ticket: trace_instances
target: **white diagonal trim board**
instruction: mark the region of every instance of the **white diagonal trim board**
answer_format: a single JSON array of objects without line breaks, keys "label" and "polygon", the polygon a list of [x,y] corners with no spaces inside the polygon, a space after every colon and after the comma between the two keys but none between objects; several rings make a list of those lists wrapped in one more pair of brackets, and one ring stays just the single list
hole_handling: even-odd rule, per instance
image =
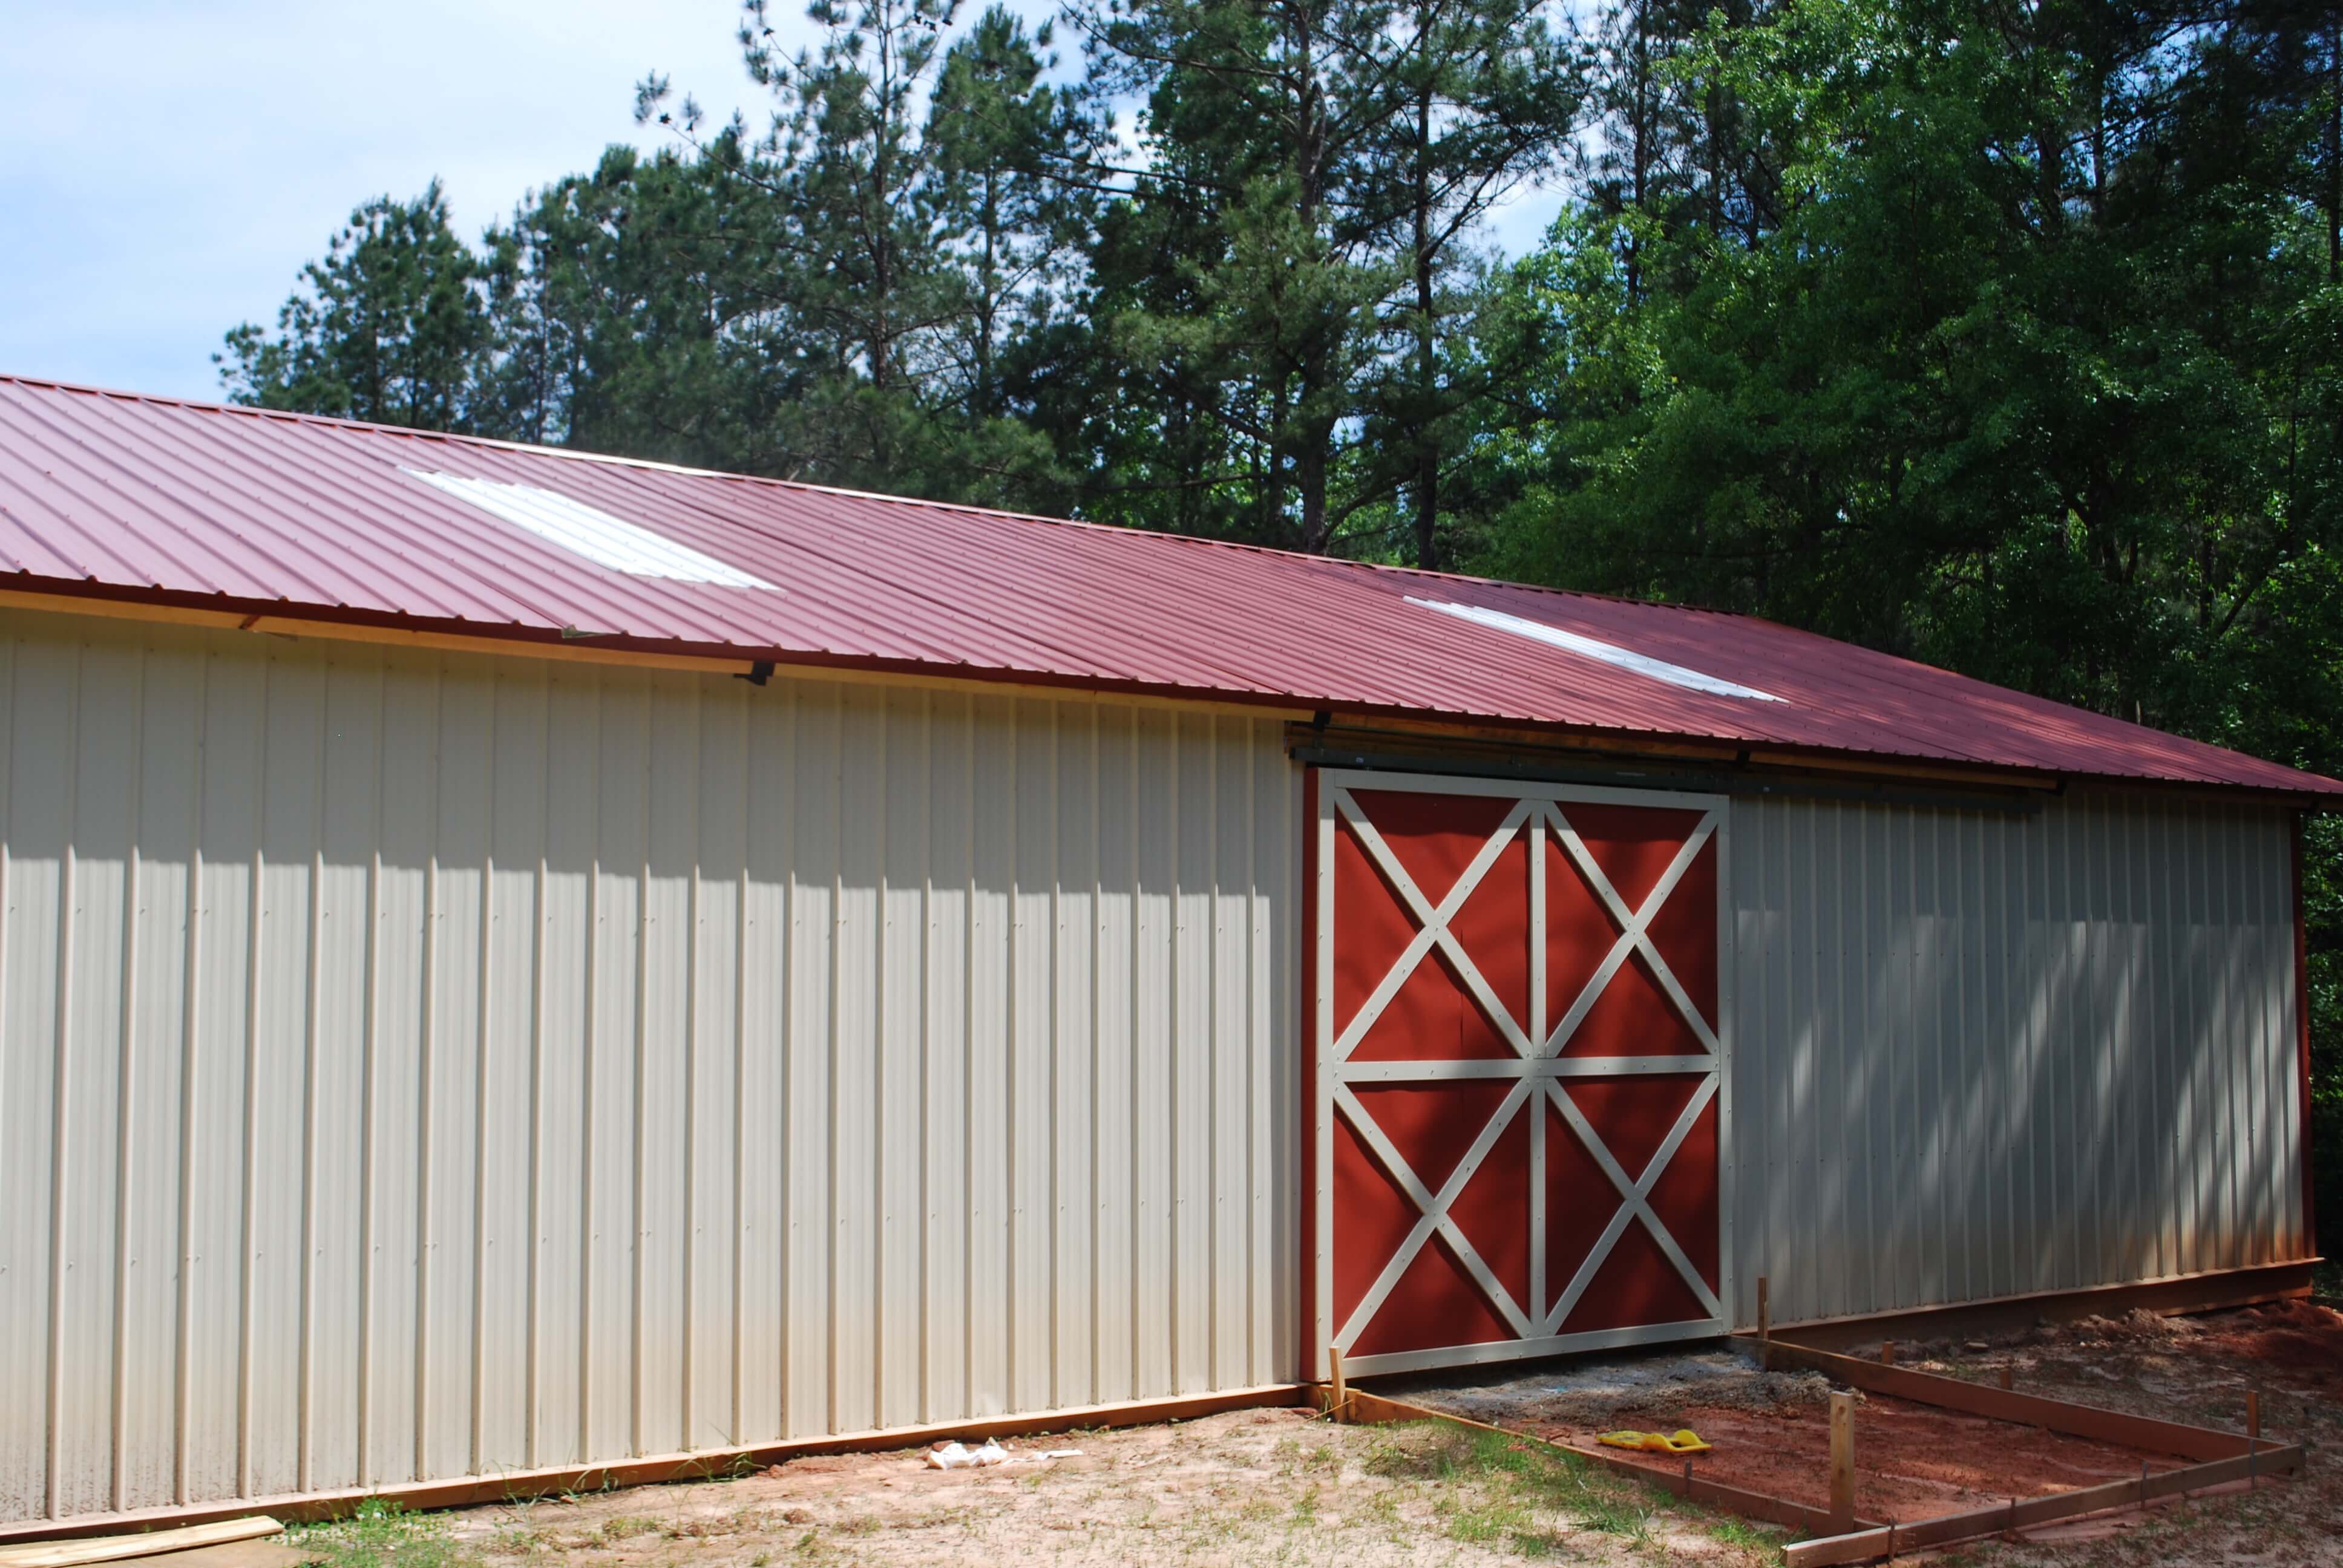
[{"label": "white diagonal trim board", "polygon": [[1433,944],[1439,946],[1492,1023],[1495,1024],[1519,1056],[1530,1055],[1533,1043],[1498,999],[1447,924],[1483,879],[1534,809],[1532,801],[1517,801],[1437,908],[1431,903],[1346,789],[1335,789],[1335,807],[1419,922],[1420,930],[1337,1041],[1337,1059],[1348,1057]]},{"label": "white diagonal trim board", "polygon": [[1579,836],[1558,809],[1549,804],[1545,809],[1561,842],[1585,880],[1622,930],[1607,956],[1543,1047],[1546,1054],[1559,1053],[1633,951],[1640,950],[1664,992],[1708,1051],[1719,1049],[1715,1032],[1691,1000],[1649,937],[1647,928],[1716,829],[1717,815],[1709,812],[1684,844],[1638,910],[1630,910]]},{"label": "white diagonal trim board", "polygon": [[1528,1314],[1496,1279],[1448,1211],[1500,1138],[1530,1097],[1531,1083],[1523,1078],[1505,1094],[1437,1195],[1430,1191],[1356,1096],[1346,1087],[1336,1088],[1334,1103],[1419,1211],[1419,1219],[1337,1334],[1336,1343],[1347,1350],[1382,1306],[1407,1268],[1436,1231],[1447,1241],[1485,1296],[1521,1337],[1533,1332]]},{"label": "white diagonal trim board", "polygon": [[1545,1091],[1567,1123],[1623,1197],[1621,1207],[1544,1323],[1547,1333],[1555,1332],[1590,1284],[1631,1220],[1640,1220],[1709,1314],[1721,1314],[1722,1305],[1651,1208],[1647,1198],[1718,1089],[1717,1079],[1713,1073],[1699,1085],[1639,1177],[1631,1180],[1560,1082],[1548,1082]]}]

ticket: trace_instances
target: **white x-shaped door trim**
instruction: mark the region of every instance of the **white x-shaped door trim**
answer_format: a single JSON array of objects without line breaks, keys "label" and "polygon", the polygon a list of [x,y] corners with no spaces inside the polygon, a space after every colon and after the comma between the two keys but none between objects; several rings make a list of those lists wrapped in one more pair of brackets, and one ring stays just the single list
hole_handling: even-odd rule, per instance
[{"label": "white x-shaped door trim", "polygon": [[1426,897],[1347,789],[1332,785],[1333,804],[1383,875],[1387,878],[1419,924],[1417,932],[1336,1042],[1336,1056],[1346,1060],[1417,967],[1435,946],[1446,957],[1486,1015],[1521,1057],[1531,1054],[1534,1042],[1496,996],[1448,925],[1534,813],[1534,801],[1518,800],[1436,907]]},{"label": "white x-shaped door trim", "polygon": [[[1729,1173],[1729,1080],[1725,1070],[1731,1017],[1724,844],[1727,803],[1721,797],[1464,778],[1324,770],[1318,777],[1316,838],[1315,1068],[1315,1362],[1323,1376],[1325,1346],[1353,1347],[1423,1248],[1438,1237],[1517,1339],[1345,1359],[1359,1372],[1481,1362],[1725,1332],[1731,1297],[1729,1204],[1719,1191],[1719,1289],[1713,1290],[1652,1208],[1650,1195],[1703,1114],[1716,1105],[1720,1185]],[[1409,1233],[1342,1323],[1332,1322],[1332,1146],[1339,1119],[1418,1212]],[[1352,1055],[1414,970],[1436,950],[1513,1054],[1498,1060],[1358,1060]],[[1505,1080],[1511,1086],[1437,1191],[1428,1188],[1358,1097],[1354,1085]],[[1513,804],[1453,886],[1433,898],[1414,881],[1353,791],[1399,791],[1506,799]],[[1336,1028],[1332,989],[1340,916],[1333,888],[1336,834],[1345,828],[1418,927],[1353,1016]],[[1529,1115],[1530,1300],[1516,1301],[1449,1211],[1519,1116]],[[1529,856],[1529,1019],[1513,1017],[1449,925],[1515,839],[1526,838]],[[1707,1315],[1687,1322],[1564,1335],[1560,1331],[1621,1239],[1640,1223]],[[1608,1180],[1618,1205],[1597,1241],[1548,1310],[1545,1202],[1548,1104]],[[1604,960],[1550,1028],[1546,1020],[1544,836],[1549,833],[1609,917],[1615,935]],[[1574,802],[1701,813],[1653,890],[1631,908],[1568,819]],[[1569,1079],[1699,1075],[1694,1092],[1642,1171],[1627,1172],[1566,1089]],[[1666,1057],[1567,1057],[1571,1038],[1620,970],[1638,959],[1702,1050]],[[1652,921],[1712,839],[1717,849],[1718,1020],[1711,1025],[1648,934]]]}]

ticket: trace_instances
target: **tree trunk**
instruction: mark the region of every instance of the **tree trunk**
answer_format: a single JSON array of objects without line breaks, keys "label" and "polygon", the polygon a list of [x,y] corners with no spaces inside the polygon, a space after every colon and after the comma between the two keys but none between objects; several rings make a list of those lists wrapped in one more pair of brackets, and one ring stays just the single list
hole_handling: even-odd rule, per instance
[{"label": "tree trunk", "polygon": [[1416,297],[1417,377],[1414,441],[1415,562],[1423,570],[1438,569],[1441,564],[1437,535],[1440,449],[1435,402],[1437,396],[1435,258],[1433,251],[1430,174],[1432,93],[1428,82],[1417,99],[1413,260]]},{"label": "tree trunk", "polygon": [[[1317,411],[1334,371],[1322,333],[1310,332],[1299,359],[1300,384],[1293,406],[1306,417],[1295,441],[1294,475],[1300,509],[1299,530],[1301,548],[1309,554],[1322,552],[1327,545],[1326,497],[1333,428]],[[1322,90],[1316,75],[1314,24],[1309,0],[1289,6],[1299,85],[1296,117],[1295,163],[1302,242],[1321,253],[1311,259],[1325,263],[1319,229],[1324,196],[1325,107]]]}]

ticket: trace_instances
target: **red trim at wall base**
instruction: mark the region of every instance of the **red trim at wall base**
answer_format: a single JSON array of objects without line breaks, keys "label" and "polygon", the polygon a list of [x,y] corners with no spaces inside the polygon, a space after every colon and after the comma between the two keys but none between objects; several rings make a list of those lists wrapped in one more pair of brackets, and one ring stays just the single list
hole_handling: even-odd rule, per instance
[{"label": "red trim at wall base", "polygon": [[0,1544],[146,1532],[266,1513],[288,1524],[343,1517],[369,1497],[390,1498],[413,1510],[437,1509],[498,1503],[563,1493],[713,1479],[809,1455],[908,1450],[950,1439],[1025,1436],[1081,1429],[1151,1424],[1252,1408],[1290,1407],[1310,1402],[1305,1384],[1275,1384],[1197,1396],[1088,1406],[840,1435],[809,1437],[751,1446],[651,1456],[602,1465],[536,1470],[486,1476],[250,1498],[189,1507],[171,1506],[68,1519],[0,1523]]},{"label": "red trim at wall base", "polygon": [[1773,1338],[1814,1349],[1830,1349],[1888,1339],[1918,1341],[2011,1332],[2046,1322],[2069,1322],[2094,1316],[2114,1317],[2142,1310],[2162,1315],[2227,1310],[2310,1295],[2312,1269],[2322,1260],[2315,1258],[2235,1270],[2215,1271],[2069,1291],[2036,1292],[1957,1304],[1774,1324]]}]

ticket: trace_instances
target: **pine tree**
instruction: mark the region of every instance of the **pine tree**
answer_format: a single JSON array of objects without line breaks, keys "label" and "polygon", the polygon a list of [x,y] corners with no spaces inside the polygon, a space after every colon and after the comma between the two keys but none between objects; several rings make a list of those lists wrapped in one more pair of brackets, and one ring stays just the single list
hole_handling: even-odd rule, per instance
[{"label": "pine tree", "polygon": [[[1553,155],[1572,94],[1529,3],[1472,9],[1459,0],[1182,1],[1077,11],[1103,85],[1145,96],[1147,161],[1101,249],[1101,329],[1120,355],[1173,367],[1160,377],[1141,369],[1117,389],[1153,402],[1119,415],[1121,440],[1104,466],[1121,469],[1150,441],[1181,456],[1176,469],[1139,474],[1133,518],[1160,515],[1151,497],[1174,493],[1185,523],[1306,550],[1387,548],[1400,487],[1416,487],[1419,518],[1437,515],[1439,356],[1448,292],[1473,225],[1511,182]],[[1395,441],[1398,456],[1369,446],[1370,428]],[[1417,525],[1418,552],[1435,551],[1433,532]]]},{"label": "pine tree", "polygon": [[488,335],[478,257],[452,228],[445,195],[436,179],[412,202],[381,196],[357,208],[331,239],[326,257],[304,266],[301,285],[281,310],[274,337],[249,322],[231,330],[215,360],[231,401],[441,430],[468,428],[475,379],[480,372]]}]

